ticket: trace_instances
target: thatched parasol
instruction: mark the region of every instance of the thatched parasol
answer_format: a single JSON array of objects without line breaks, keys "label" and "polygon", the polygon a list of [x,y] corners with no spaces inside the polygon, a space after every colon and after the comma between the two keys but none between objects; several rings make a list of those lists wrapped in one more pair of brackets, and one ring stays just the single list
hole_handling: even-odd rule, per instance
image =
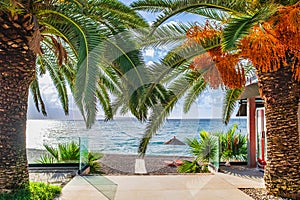
[{"label": "thatched parasol", "polygon": [[183,142],[179,140],[174,136],[173,138],[163,144],[170,145],[185,145],[185,143],[183,143]]}]

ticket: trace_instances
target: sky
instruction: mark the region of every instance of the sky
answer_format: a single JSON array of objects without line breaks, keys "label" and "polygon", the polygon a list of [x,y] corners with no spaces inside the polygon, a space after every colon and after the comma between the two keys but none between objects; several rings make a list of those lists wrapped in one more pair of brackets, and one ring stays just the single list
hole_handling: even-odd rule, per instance
[{"label": "sky", "polygon": [[[49,116],[45,117],[40,113],[36,109],[33,102],[31,94],[29,97],[28,118],[31,119],[42,119],[40,118],[49,119],[72,120],[78,120],[82,118],[70,93],[68,98],[70,99],[69,106],[70,109],[69,116],[65,116],[61,105],[55,88],[53,85],[51,80],[48,75],[44,75],[43,77],[39,78],[40,84],[40,88],[44,102],[45,102],[48,115]],[[206,89],[203,93],[192,106],[189,113],[183,113],[183,102],[182,100],[177,103],[174,110],[169,118],[183,119],[188,118],[221,118],[223,98],[223,94],[224,94],[222,90],[218,90]],[[166,50],[160,49],[153,49],[151,48],[144,51],[144,56],[146,64],[149,64],[166,54]],[[200,22],[205,20],[194,15],[186,14],[181,14],[170,19],[165,23],[184,22]],[[156,15],[151,13],[141,12],[140,14],[151,24],[155,19]],[[134,1],[130,0],[122,0],[122,2],[128,5]],[[103,113],[100,111],[97,116],[98,120],[99,119],[103,118]],[[125,115],[125,117],[133,117],[130,115]],[[115,117],[122,117],[119,114]]]}]

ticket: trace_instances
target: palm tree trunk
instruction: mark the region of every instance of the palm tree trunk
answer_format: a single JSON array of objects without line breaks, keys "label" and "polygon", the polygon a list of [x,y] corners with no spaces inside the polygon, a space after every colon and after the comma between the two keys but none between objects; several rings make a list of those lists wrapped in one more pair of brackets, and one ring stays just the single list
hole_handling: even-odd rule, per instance
[{"label": "palm tree trunk", "polygon": [[35,77],[35,65],[36,57],[34,52],[30,50],[28,42],[32,36],[33,33],[32,26],[30,26],[33,22],[27,23],[28,20],[32,21],[32,18],[25,16],[16,16],[14,19],[5,13],[0,12],[0,193],[7,192],[22,188],[27,185],[29,181],[26,151],[26,131],[27,109],[28,93],[30,84]]},{"label": "palm tree trunk", "polygon": [[265,73],[267,72],[258,72],[259,84],[260,92],[265,101],[267,137],[267,165],[264,177],[266,187],[270,194],[277,196],[286,197],[294,199],[300,199],[300,151],[298,125],[298,111],[300,91],[300,84],[292,78],[292,73],[290,67],[283,67],[275,72]]}]

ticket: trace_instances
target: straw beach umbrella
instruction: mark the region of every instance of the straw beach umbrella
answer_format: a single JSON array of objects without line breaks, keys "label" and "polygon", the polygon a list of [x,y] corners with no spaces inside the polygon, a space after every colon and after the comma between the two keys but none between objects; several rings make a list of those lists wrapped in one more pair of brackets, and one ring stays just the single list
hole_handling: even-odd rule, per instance
[{"label": "straw beach umbrella", "polygon": [[173,138],[168,141],[167,141],[163,144],[168,145],[185,145],[185,143],[183,143],[183,142],[179,140],[174,136]]}]

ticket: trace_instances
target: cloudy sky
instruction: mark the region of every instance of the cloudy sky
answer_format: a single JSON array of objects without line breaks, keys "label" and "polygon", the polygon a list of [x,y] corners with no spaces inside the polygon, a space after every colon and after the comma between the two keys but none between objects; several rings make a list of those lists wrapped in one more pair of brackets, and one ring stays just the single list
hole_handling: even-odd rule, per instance
[{"label": "cloudy sky", "polygon": [[[33,102],[31,94],[29,97],[28,119],[37,119],[41,118],[52,119],[82,119],[71,95],[69,95],[70,99],[69,108],[70,106],[70,112],[69,116],[65,116],[61,107],[56,90],[49,76],[45,75],[44,77],[40,78],[40,87],[42,94],[42,96],[45,102],[48,115],[47,117],[43,117],[42,114],[37,112]],[[176,106],[170,118],[176,118],[180,119],[189,118],[220,118],[222,111],[223,92],[220,90],[215,90],[207,89],[197,100],[197,101],[192,107],[190,113],[184,114],[182,110],[183,101],[180,101]],[[150,49],[145,49],[144,54],[145,62],[148,64],[160,57],[164,55],[166,51],[157,49]],[[203,21],[203,19],[192,15],[183,14],[172,18],[165,23],[184,22],[196,22]],[[142,12],[142,16],[150,23],[156,19],[154,14]],[[128,5],[133,1],[131,0],[123,0],[124,3]],[[102,118],[104,113],[100,112],[99,111],[98,118]],[[120,117],[119,115],[116,117]],[[131,115],[125,116],[127,117]]]}]

